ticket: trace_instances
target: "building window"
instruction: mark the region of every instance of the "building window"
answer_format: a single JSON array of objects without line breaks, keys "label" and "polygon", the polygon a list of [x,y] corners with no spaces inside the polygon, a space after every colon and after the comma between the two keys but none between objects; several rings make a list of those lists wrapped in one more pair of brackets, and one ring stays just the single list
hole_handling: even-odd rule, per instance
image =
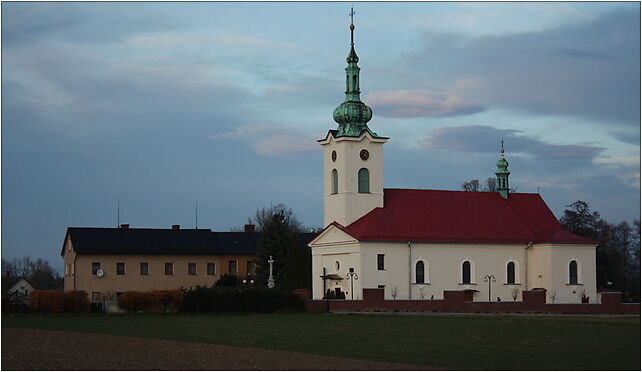
[{"label": "building window", "polygon": [[578,270],[577,261],[573,260],[569,262],[569,284],[578,284]]},{"label": "building window", "polygon": [[230,260],[229,262],[229,266],[228,273],[232,275],[237,275],[237,261],[233,260]]},{"label": "building window", "polygon": [[377,254],[377,269],[380,270],[385,270],[384,265],[384,254]]},{"label": "building window", "polygon": [[339,261],[335,261],[335,270],[337,273],[340,269],[340,263]]},{"label": "building window", "polygon": [[91,292],[91,299],[94,301],[99,301],[100,299],[100,292]]},{"label": "building window", "polygon": [[216,275],[216,267],[215,263],[208,263],[207,266],[207,275]]},{"label": "building window", "polygon": [[507,265],[507,284],[514,284],[516,283],[515,276],[515,263],[511,261]]},{"label": "building window", "polygon": [[119,275],[125,275],[125,263],[122,262],[118,262],[116,265],[116,274]]},{"label": "building window", "polygon": [[471,266],[469,261],[464,261],[462,265],[462,283],[465,284],[471,284]]},{"label": "building window", "polygon": [[363,168],[359,170],[358,175],[358,192],[361,193],[368,193],[370,192],[369,183],[369,172],[367,168]]},{"label": "building window", "polygon": [[416,278],[415,282],[418,284],[424,284],[425,282],[425,273],[424,262],[419,260],[416,264],[415,273]]},{"label": "building window", "polygon": [[95,275],[97,274],[97,271],[101,269],[101,265],[100,262],[95,262],[93,263],[92,264],[92,274]]},{"label": "building window", "polygon": [[173,263],[165,263],[165,275],[173,275]]},{"label": "building window", "polygon": [[247,261],[247,275],[250,276],[254,276],[256,271],[254,262],[250,260],[251,261]]},{"label": "building window", "polygon": [[338,173],[336,169],[333,169],[331,173],[331,179],[332,183],[331,188],[331,194],[337,194],[338,192]]},{"label": "building window", "polygon": [[147,263],[140,263],[140,275],[149,275],[149,264]]},{"label": "building window", "polygon": [[376,287],[379,289],[385,289],[385,285],[381,285],[381,284]]},{"label": "building window", "polygon": [[196,275],[197,273],[197,268],[196,263],[188,263],[188,275]]}]

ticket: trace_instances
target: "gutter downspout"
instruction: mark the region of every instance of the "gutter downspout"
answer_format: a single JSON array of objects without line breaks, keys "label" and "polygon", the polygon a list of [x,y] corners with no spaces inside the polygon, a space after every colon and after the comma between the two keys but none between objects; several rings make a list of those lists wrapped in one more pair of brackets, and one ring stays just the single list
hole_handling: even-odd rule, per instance
[{"label": "gutter downspout", "polygon": [[529,248],[532,248],[532,241],[526,245],[524,252],[524,290],[528,290],[528,259],[527,252]]},{"label": "gutter downspout", "polygon": [[408,268],[409,268],[408,272],[408,276],[409,296],[409,300],[413,299],[412,298],[412,248],[411,243],[412,242],[408,241],[409,254],[408,259]]}]

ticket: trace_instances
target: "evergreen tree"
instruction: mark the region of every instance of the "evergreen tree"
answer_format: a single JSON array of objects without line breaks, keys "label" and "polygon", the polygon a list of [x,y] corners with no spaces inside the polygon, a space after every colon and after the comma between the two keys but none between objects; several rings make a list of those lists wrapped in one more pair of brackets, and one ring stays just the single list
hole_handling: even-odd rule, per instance
[{"label": "evergreen tree", "polygon": [[[257,276],[259,283],[266,284],[269,276],[269,258],[271,255],[274,261],[273,266],[273,274],[277,287],[289,289],[293,289],[293,284],[288,280],[295,280],[300,276],[292,265],[298,265],[296,262],[290,263],[288,269],[288,252],[290,252],[290,258],[294,261],[299,261],[299,256],[295,253],[298,246],[298,236],[300,229],[300,225],[291,210],[282,204],[275,206],[257,210],[255,217],[255,221],[261,234],[258,244],[257,251]],[[286,274],[288,270],[290,274]]]}]

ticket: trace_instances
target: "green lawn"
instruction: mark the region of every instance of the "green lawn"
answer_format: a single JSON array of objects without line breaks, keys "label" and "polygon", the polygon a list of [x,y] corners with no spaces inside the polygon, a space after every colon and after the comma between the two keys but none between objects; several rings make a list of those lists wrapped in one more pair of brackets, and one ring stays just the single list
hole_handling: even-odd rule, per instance
[{"label": "green lawn", "polygon": [[487,316],[352,315],[276,314],[272,315],[197,315],[47,316],[2,316],[2,327],[29,328],[98,333],[284,350],[379,361],[406,363],[456,369],[593,370],[640,370],[640,318],[607,319]]}]

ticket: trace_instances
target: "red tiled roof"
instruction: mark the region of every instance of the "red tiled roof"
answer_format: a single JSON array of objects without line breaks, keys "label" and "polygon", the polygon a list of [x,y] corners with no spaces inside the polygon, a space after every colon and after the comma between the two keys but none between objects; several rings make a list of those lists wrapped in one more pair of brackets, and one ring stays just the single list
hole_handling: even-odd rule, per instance
[{"label": "red tiled roof", "polygon": [[592,240],[576,235],[564,230],[539,194],[512,193],[506,201],[496,192],[475,192],[432,190],[395,189],[384,189],[384,208],[376,208],[348,226],[343,230],[361,241],[397,241],[467,243],[572,243],[595,244]]}]

